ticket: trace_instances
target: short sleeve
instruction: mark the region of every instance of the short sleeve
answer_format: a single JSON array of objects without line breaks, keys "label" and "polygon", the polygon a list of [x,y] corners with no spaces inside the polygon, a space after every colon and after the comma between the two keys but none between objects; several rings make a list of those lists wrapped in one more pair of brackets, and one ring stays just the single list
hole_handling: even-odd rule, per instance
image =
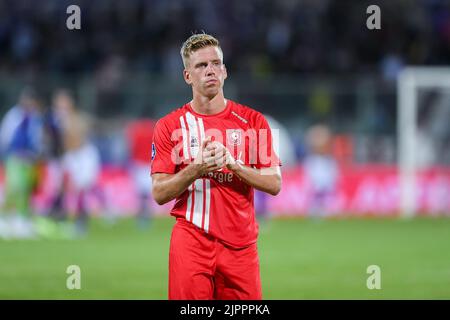
[{"label": "short sleeve", "polygon": [[[258,145],[257,148],[257,161],[255,167],[258,169],[277,166],[281,166],[281,162],[274,148],[274,135],[276,139],[278,137],[277,132],[273,132],[269,125],[267,120],[262,114],[258,114],[256,118],[256,128],[258,133],[257,136]],[[273,130],[277,130],[276,128]],[[275,133],[275,135],[272,134]]]},{"label": "short sleeve", "polygon": [[175,173],[176,168],[176,164],[173,160],[172,153],[174,149],[175,144],[171,137],[171,133],[166,123],[162,121],[158,121],[154,129],[153,139],[151,149],[151,173],[168,173],[170,174]]}]

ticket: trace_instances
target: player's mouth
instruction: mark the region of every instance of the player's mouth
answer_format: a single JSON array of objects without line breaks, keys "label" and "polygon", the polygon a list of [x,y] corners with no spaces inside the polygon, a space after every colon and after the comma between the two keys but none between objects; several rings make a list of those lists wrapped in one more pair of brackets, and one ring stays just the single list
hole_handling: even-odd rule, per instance
[{"label": "player's mouth", "polygon": [[206,83],[208,85],[210,85],[218,83],[218,80],[216,79],[209,79],[211,80],[207,80]]}]

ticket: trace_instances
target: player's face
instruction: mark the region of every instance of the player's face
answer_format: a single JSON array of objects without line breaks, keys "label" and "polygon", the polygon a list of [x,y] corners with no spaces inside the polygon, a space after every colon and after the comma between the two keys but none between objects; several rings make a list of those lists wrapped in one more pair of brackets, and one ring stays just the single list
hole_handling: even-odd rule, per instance
[{"label": "player's face", "polygon": [[194,90],[204,96],[211,98],[217,95],[222,88],[227,75],[226,68],[222,61],[222,54],[219,48],[211,46],[202,48],[192,53],[187,62],[187,65],[184,74],[185,81],[192,86]]},{"label": "player's face", "polygon": [[68,115],[73,108],[73,100],[67,95],[63,93],[57,93],[53,99],[53,107],[55,111],[58,115],[63,117]]}]

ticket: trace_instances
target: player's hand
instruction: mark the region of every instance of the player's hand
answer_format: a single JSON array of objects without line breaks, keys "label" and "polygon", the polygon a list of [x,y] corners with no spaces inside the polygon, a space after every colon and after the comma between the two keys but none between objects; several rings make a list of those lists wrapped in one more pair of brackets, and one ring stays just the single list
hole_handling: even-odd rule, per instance
[{"label": "player's hand", "polygon": [[216,152],[213,150],[207,150],[207,146],[212,143],[211,140],[211,136],[204,139],[195,159],[193,164],[198,172],[197,175],[200,177],[206,173],[218,170],[223,166],[220,161],[216,161]]},{"label": "player's hand", "polygon": [[207,167],[207,172],[210,172],[218,170],[224,167],[226,163],[227,151],[225,147],[218,142],[214,141],[207,144],[203,152],[203,160]]},{"label": "player's hand", "polygon": [[194,160],[194,164],[202,166],[204,162],[204,157],[203,155],[207,145],[210,143],[211,143],[211,137],[209,136],[203,140],[196,157]]},{"label": "player's hand", "polygon": [[226,166],[229,168],[237,163],[236,162],[236,161],[229,150],[221,143],[217,141],[213,141],[215,142],[212,142],[206,146],[206,150],[211,152],[215,155],[213,161],[222,167]]},{"label": "player's hand", "polygon": [[216,154],[220,155],[225,154],[224,160],[224,164],[230,171],[234,171],[240,168],[244,163],[241,159],[241,154],[243,153],[240,153],[238,159],[235,159],[232,154],[222,143],[215,141],[207,145],[206,149],[209,150],[215,150]]}]

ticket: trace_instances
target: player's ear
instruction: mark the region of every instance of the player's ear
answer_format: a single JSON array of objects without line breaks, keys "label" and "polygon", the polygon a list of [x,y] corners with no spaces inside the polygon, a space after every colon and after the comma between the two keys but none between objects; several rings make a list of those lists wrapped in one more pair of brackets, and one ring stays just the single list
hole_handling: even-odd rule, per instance
[{"label": "player's ear", "polygon": [[183,76],[186,83],[190,85],[192,84],[192,82],[190,78],[190,74],[188,70],[186,69],[184,69],[183,72]]},{"label": "player's ear", "polygon": [[227,77],[227,71],[226,66],[227,65],[223,64],[224,74],[224,81]]}]

